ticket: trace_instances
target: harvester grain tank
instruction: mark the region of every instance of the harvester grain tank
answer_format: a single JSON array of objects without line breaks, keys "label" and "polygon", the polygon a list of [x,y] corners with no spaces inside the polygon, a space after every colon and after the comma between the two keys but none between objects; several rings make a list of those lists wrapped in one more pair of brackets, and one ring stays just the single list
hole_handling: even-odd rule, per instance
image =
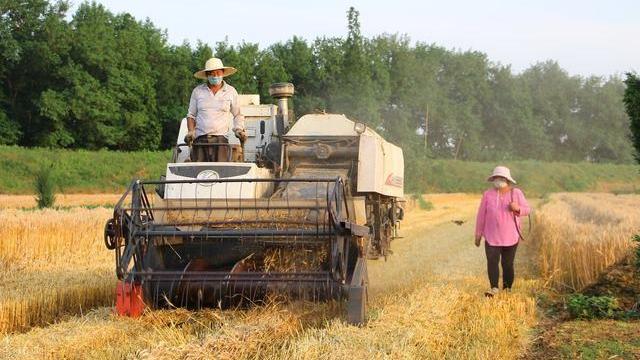
[{"label": "harvester grain tank", "polygon": [[249,139],[243,144],[229,144],[232,151],[228,162],[189,162],[190,146],[181,142],[187,130],[183,119],[172,159],[160,180],[134,180],[115,207],[113,217],[106,223],[105,244],[115,252],[118,283],[116,305],[117,313],[137,317],[145,306],[154,308],[171,306],[193,308],[238,306],[262,301],[272,293],[311,300],[346,299],[347,320],[355,325],[365,321],[368,282],[367,260],[388,256],[402,213],[404,167],[402,149],[386,141],[373,130],[340,114],[310,114],[300,117],[291,127],[286,98],[293,96],[293,85],[285,83],[271,85],[270,94],[278,100],[278,106],[260,104],[258,95],[239,95]]}]

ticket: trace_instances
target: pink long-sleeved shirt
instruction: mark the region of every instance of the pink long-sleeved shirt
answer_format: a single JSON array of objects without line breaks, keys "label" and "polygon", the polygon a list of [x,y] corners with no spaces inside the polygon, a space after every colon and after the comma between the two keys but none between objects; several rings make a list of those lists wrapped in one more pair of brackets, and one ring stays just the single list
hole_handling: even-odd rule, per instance
[{"label": "pink long-sleeved shirt", "polygon": [[509,192],[501,194],[495,189],[490,189],[484,192],[477,215],[475,237],[483,236],[488,244],[492,246],[511,246],[518,243],[519,237],[514,219],[514,213],[510,210],[511,194],[513,190],[513,201],[519,205],[520,210],[516,215],[516,220],[521,230],[519,217],[526,216],[530,213],[530,207],[521,190],[517,188],[514,188]]}]

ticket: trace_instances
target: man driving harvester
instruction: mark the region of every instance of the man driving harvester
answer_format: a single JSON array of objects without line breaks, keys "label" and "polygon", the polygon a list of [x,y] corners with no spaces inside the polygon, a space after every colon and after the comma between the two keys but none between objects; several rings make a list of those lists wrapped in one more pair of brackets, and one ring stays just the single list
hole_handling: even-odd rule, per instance
[{"label": "man driving harvester", "polygon": [[231,161],[229,141],[228,137],[230,121],[233,117],[233,125],[232,129],[236,137],[244,144],[246,137],[244,126],[244,118],[240,111],[238,100],[238,94],[235,88],[224,81],[224,77],[234,74],[238,69],[224,66],[221,60],[217,58],[211,58],[206,61],[204,69],[194,73],[194,77],[206,80],[206,83],[196,86],[192,92],[188,109],[187,120],[188,133],[185,137],[185,142],[191,146],[191,162],[210,162]]}]

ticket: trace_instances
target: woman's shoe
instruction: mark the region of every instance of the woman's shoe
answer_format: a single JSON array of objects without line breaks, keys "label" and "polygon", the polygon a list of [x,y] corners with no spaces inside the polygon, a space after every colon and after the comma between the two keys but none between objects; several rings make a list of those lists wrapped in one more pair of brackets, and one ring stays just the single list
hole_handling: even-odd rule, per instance
[{"label": "woman's shoe", "polygon": [[494,287],[485,292],[485,297],[492,297],[498,294],[500,288]]}]

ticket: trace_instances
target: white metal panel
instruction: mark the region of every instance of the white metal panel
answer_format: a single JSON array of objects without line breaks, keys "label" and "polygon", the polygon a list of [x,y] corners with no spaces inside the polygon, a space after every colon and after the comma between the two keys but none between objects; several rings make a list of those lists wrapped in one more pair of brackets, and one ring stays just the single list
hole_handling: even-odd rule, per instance
[{"label": "white metal panel", "polygon": [[360,136],[358,161],[358,183],[357,188],[358,192],[374,192],[389,196],[402,197],[404,182],[404,162],[402,149],[386,141],[372,129],[368,128],[360,135],[354,129],[355,122],[342,115],[334,114],[310,114],[300,118],[285,136],[318,136],[322,137],[341,136]]},{"label": "white metal panel", "polygon": [[311,114],[300,117],[287,133],[286,136],[358,136],[354,129],[354,122],[350,120],[343,115],[333,114]]},{"label": "white metal panel", "polygon": [[[186,117],[181,120],[178,136],[176,141],[176,145],[182,143],[184,143],[184,139],[187,134],[188,130],[187,125],[187,121]],[[187,146],[182,146],[178,155],[177,162],[181,163],[186,161],[190,156],[190,148]]]},{"label": "white metal panel", "polygon": [[361,136],[359,144],[357,187],[358,192],[377,192],[378,188],[378,180],[382,173],[382,163],[383,165],[382,153],[378,149],[379,145],[377,139],[371,136]]},{"label": "white metal panel", "polygon": [[[272,183],[258,182],[244,182],[242,183],[229,183],[191,184],[187,183],[175,184],[166,184],[165,191],[165,199],[250,199],[267,197],[272,191]],[[268,169],[258,168],[256,164],[240,163],[227,163],[219,162],[217,163],[198,163],[168,164],[166,174],[166,180],[193,180],[194,178],[176,175],[169,170],[169,167],[183,166],[196,167],[201,166],[209,170],[213,164],[217,167],[251,166],[249,172],[241,176],[229,177],[227,179],[241,179],[272,178],[273,174]]]},{"label": "white metal panel", "polygon": [[[245,126],[247,138],[244,148],[244,158],[246,162],[255,162],[259,151],[258,149],[267,145],[271,140],[272,135],[275,131],[275,115],[277,111],[277,107],[274,105],[261,105],[255,106],[242,107],[242,112],[245,117]],[[265,122],[265,134],[260,134],[260,123]]]},{"label": "white metal panel", "polygon": [[381,188],[378,192],[389,196],[400,197],[404,197],[404,162],[402,149],[395,145],[385,141],[382,142],[383,151],[383,156],[384,160],[383,167],[383,175],[381,179]]},{"label": "white metal panel", "polygon": [[360,137],[359,147],[358,178],[357,188],[358,192],[374,192],[389,196],[400,197],[404,195],[403,189],[404,185],[404,162],[402,149],[386,141],[376,134],[365,134]]},{"label": "white metal panel", "polygon": [[246,117],[244,118],[251,117],[271,117],[277,113],[277,107],[274,105],[268,104],[270,105],[249,105],[241,106],[241,113]]},{"label": "white metal panel", "polygon": [[259,105],[260,103],[260,98],[259,94],[239,94],[238,97],[238,102],[240,106],[251,105]]}]

